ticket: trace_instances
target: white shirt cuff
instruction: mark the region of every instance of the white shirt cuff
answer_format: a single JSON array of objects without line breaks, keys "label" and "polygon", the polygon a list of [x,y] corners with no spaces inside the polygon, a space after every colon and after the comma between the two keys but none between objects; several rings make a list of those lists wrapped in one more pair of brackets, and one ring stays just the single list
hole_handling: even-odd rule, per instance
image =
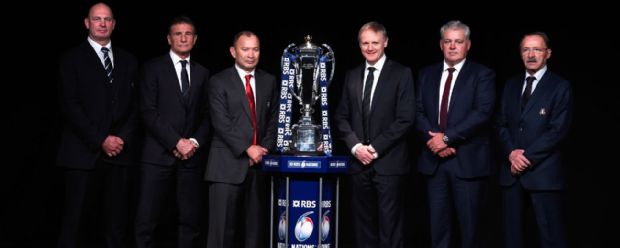
[{"label": "white shirt cuff", "polygon": [[354,157],[355,155],[355,153],[358,147],[359,148],[361,145],[362,147],[362,143],[358,143],[352,147],[351,152]]},{"label": "white shirt cuff", "polygon": [[198,142],[195,138],[189,138],[189,139],[196,147],[197,148],[200,146]]}]

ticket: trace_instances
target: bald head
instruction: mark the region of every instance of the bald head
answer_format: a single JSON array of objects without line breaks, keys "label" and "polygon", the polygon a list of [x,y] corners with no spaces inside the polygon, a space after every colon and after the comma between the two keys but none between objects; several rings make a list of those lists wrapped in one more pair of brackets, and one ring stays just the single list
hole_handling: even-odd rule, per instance
[{"label": "bald head", "polygon": [[102,45],[107,45],[110,41],[112,32],[115,26],[115,20],[111,8],[107,4],[101,3],[97,3],[91,7],[87,16],[84,21],[86,27],[89,31],[89,37],[96,42]]}]

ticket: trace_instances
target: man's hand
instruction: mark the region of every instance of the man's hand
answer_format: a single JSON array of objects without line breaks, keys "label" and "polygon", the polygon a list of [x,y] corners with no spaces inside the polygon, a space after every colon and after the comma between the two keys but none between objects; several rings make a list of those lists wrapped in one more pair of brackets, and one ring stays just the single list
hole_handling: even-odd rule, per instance
[{"label": "man's hand", "polygon": [[124,142],[120,137],[112,135],[108,135],[102,144],[102,148],[106,155],[110,157],[113,157],[118,155],[122,151],[124,144]]},{"label": "man's hand", "polygon": [[249,166],[252,166],[257,164],[261,162],[264,155],[268,154],[268,150],[265,148],[259,145],[253,145],[246,149],[246,152],[249,157]]},{"label": "man's hand", "polygon": [[444,133],[438,132],[434,132],[430,131],[428,132],[431,137],[426,143],[428,148],[434,153],[432,154],[437,154],[441,151],[448,147],[446,143],[443,141]]},{"label": "man's hand", "polygon": [[531,162],[523,155],[525,150],[521,149],[516,149],[511,152],[509,156],[509,160],[511,163],[511,173],[514,175],[519,175],[531,165]]},{"label": "man's hand", "polygon": [[437,154],[442,158],[444,158],[452,156],[456,154],[456,149],[451,147],[446,147],[446,148],[442,150]]},{"label": "man's hand", "polygon": [[376,152],[372,147],[364,145],[360,145],[355,151],[355,157],[364,165],[369,165],[374,159],[374,153]]},{"label": "man's hand", "polygon": [[174,150],[173,149],[173,154],[178,158],[182,160],[186,160],[192,157],[195,152],[196,152],[197,148],[195,144],[188,139],[184,138],[181,138],[178,142]]}]

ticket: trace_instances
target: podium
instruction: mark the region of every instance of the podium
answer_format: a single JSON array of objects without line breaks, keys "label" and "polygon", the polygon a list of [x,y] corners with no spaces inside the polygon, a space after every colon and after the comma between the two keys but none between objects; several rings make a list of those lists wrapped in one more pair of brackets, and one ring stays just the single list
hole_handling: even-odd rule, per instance
[{"label": "podium", "polygon": [[338,247],[338,235],[339,193],[340,181],[338,175],[347,172],[349,156],[310,156],[268,155],[263,157],[263,171],[272,172],[271,178],[270,239],[270,247],[285,248],[325,248]]}]

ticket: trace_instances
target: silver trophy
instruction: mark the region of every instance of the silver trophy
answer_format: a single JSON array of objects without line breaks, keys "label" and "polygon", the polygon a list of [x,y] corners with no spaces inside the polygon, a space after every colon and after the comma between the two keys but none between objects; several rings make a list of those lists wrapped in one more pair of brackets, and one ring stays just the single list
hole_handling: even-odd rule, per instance
[{"label": "silver trophy", "polygon": [[[325,44],[318,46],[311,42],[312,37],[306,34],[304,43],[300,45],[290,44],[284,51],[284,55],[291,57],[290,66],[295,75],[290,75],[293,81],[288,89],[292,96],[298,101],[300,110],[299,120],[297,124],[292,125],[292,143],[288,152],[295,154],[316,155],[327,154],[331,153],[331,138],[329,132],[329,122],[327,114],[327,87],[333,78],[335,67],[335,60],[333,51],[330,46]],[[319,99],[321,99],[321,126],[314,123],[313,117],[315,112],[314,107]]]}]

